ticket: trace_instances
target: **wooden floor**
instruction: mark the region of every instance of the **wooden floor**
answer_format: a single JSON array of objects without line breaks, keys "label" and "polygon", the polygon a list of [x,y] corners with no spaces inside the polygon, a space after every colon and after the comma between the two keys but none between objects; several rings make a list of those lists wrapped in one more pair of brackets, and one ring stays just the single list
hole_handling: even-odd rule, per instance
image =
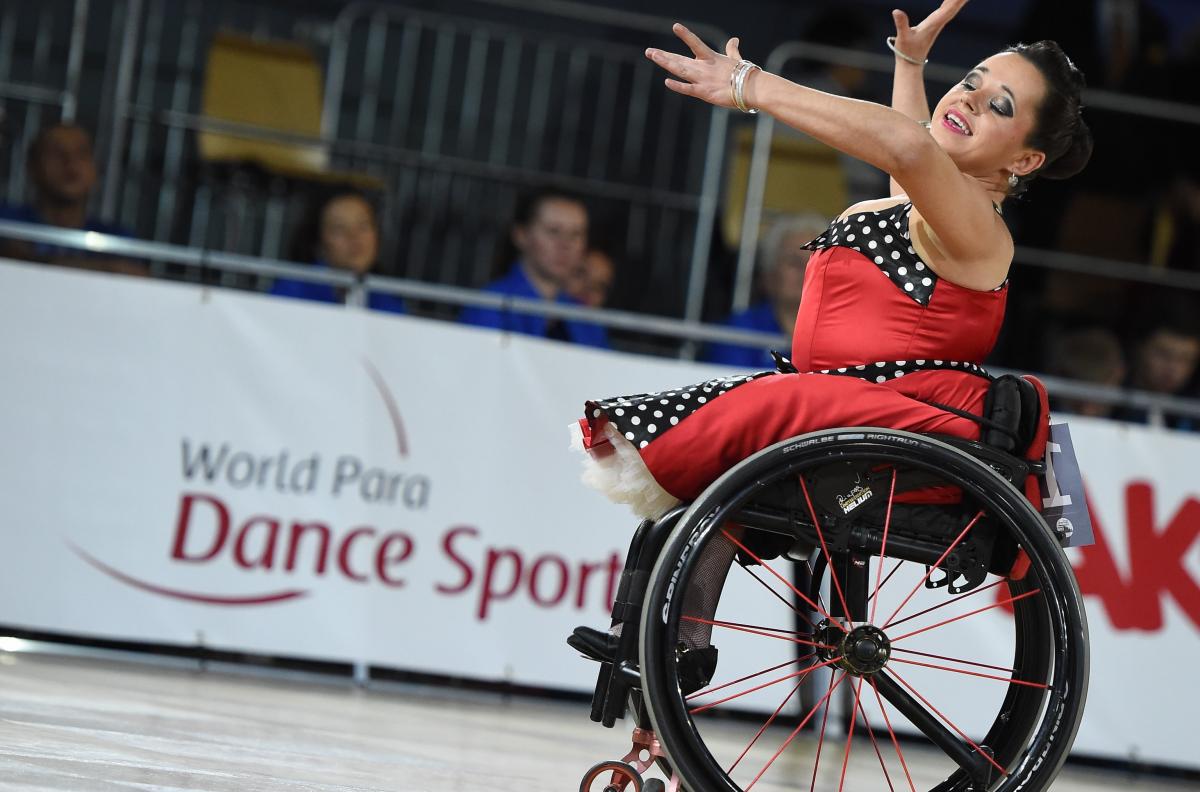
[{"label": "wooden floor", "polygon": [[[606,730],[588,720],[585,705],[414,686],[376,685],[364,690],[342,680],[193,669],[118,660],[0,651],[0,787],[4,790],[66,790],[73,792],[148,790],[285,790],[477,792],[573,792],[590,764],[625,753],[625,731]],[[1195,785],[1069,767],[1054,788],[1058,792],[1078,792],[1114,789],[1155,791],[1195,789]],[[854,783],[856,770],[878,780],[878,767],[852,762],[846,790],[873,792],[879,781]],[[910,759],[917,786],[921,789],[922,761]],[[824,787],[838,789],[835,770]]]}]

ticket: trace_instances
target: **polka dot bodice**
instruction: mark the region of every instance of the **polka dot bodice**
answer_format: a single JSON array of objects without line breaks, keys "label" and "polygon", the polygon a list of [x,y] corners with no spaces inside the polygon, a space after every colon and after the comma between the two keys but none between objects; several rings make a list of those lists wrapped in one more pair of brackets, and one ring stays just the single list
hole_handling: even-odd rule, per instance
[{"label": "polka dot bodice", "polygon": [[909,297],[920,305],[927,305],[931,300],[938,277],[917,254],[910,240],[909,221],[913,203],[908,203],[875,211],[858,212],[834,221],[825,232],[804,246],[808,250],[818,250],[838,246],[846,247],[861,253],[875,264],[881,272]]}]

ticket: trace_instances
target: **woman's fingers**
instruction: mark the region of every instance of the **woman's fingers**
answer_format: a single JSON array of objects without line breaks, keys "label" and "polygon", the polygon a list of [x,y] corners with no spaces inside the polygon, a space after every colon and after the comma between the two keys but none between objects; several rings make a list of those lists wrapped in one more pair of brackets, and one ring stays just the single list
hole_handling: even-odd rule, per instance
[{"label": "woman's fingers", "polygon": [[689,83],[682,82],[667,78],[665,82],[666,87],[675,92],[689,96],[697,96],[696,90],[695,86]]},{"label": "woman's fingers", "polygon": [[647,49],[646,56],[655,63],[677,77],[690,80],[695,75],[691,71],[691,65],[696,62],[688,57],[656,49]]},{"label": "woman's fingers", "polygon": [[940,28],[953,19],[962,8],[966,4],[967,0],[944,0],[940,7],[929,15],[925,21]]},{"label": "woman's fingers", "polygon": [[705,44],[702,40],[683,25],[676,22],[673,26],[673,31],[689,48],[698,59],[704,59],[714,54],[714,51]]},{"label": "woman's fingers", "polygon": [[741,57],[739,49],[740,40],[736,37],[733,37],[727,42],[725,50],[726,56],[735,61],[740,61]]},{"label": "woman's fingers", "polygon": [[897,9],[892,11],[892,14],[898,36],[907,33],[910,29],[910,23],[907,13],[901,10]]}]

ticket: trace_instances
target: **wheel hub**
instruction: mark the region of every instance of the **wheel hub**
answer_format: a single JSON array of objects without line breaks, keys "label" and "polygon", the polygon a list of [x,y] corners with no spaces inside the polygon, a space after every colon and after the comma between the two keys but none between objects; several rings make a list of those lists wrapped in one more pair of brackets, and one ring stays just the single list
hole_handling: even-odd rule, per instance
[{"label": "wheel hub", "polygon": [[861,676],[871,675],[883,669],[890,658],[892,644],[882,630],[872,625],[862,625],[852,630],[842,638],[837,650],[841,657],[837,664],[849,673]]}]

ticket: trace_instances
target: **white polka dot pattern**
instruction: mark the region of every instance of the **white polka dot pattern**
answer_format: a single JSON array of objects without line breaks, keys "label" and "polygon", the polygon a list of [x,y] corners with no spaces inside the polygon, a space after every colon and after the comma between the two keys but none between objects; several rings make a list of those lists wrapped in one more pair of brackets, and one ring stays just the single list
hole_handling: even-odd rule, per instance
[{"label": "white polka dot pattern", "polygon": [[[842,220],[835,220],[823,234],[804,246],[808,250],[816,250],[839,246],[850,247],[838,241],[840,235],[848,242],[854,242],[861,233],[875,265],[905,294],[921,305],[929,305],[938,279],[921,260],[909,242],[909,222],[912,203],[900,205]],[[854,250],[861,252],[861,246],[854,246]]]},{"label": "white polka dot pattern", "polygon": [[[786,357],[773,352],[779,370],[725,377],[667,392],[624,396],[587,402],[585,414],[599,421],[602,416],[612,423],[618,432],[637,448],[642,449],[712,400],[748,382],[767,376],[801,374]],[[980,365],[968,362],[935,360],[882,361],[809,372],[804,375],[828,375],[853,377],[880,384],[920,371],[937,370],[951,370],[991,379],[991,375]],[[651,412],[656,419],[662,419],[667,412],[671,414],[663,424],[641,419],[643,409]]]}]

